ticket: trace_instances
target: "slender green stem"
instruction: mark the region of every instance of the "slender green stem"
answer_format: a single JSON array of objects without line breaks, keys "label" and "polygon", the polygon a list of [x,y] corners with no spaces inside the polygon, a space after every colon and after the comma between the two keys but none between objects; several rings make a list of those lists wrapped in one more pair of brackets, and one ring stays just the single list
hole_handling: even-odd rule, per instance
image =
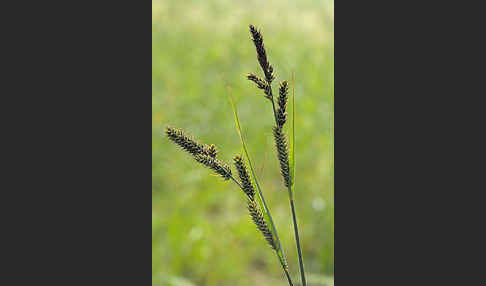
[{"label": "slender green stem", "polygon": [[269,93],[270,99],[272,103],[274,118],[277,125],[278,127],[277,121],[278,123],[277,117],[275,105],[273,96],[272,91],[271,83],[267,82],[267,83],[269,86]]},{"label": "slender green stem", "polygon": [[288,282],[290,286],[293,286],[293,284],[290,277],[288,270],[284,268],[284,271],[286,275]]},{"label": "slender green stem", "polygon": [[301,250],[299,234],[298,229],[294,203],[293,196],[290,187],[288,188],[289,194],[289,199],[292,213],[294,230],[296,243],[298,253],[300,272],[303,286],[306,286],[306,281],[304,268],[302,255]]}]

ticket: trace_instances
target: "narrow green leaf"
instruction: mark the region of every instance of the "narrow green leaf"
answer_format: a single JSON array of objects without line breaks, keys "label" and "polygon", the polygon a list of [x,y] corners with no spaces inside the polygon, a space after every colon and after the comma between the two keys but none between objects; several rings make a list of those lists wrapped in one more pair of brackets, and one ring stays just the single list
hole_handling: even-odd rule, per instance
[{"label": "narrow green leaf", "polygon": [[251,161],[241,129],[241,127],[237,112],[236,105],[230,90],[230,88],[227,84],[228,93],[235,121],[236,127],[245,156],[245,157],[250,168],[250,178],[255,184],[257,188],[259,198],[263,207],[264,215],[268,220],[271,227],[271,230],[276,240],[278,249],[277,250],[278,255],[281,260],[281,262],[287,264],[286,259],[281,246],[277,231],[272,218],[269,210],[267,206],[262,192],[255,173],[252,165]]},{"label": "narrow green leaf", "polygon": [[290,172],[292,180],[291,181],[291,185],[288,187],[289,197],[291,208],[293,221],[294,231],[299,262],[299,268],[301,276],[302,285],[306,286],[306,281],[303,260],[298,229],[296,216],[293,196],[295,191],[295,82],[293,70],[291,75],[292,87],[292,116],[291,121],[292,123],[289,129],[289,137],[290,143],[289,158]]}]

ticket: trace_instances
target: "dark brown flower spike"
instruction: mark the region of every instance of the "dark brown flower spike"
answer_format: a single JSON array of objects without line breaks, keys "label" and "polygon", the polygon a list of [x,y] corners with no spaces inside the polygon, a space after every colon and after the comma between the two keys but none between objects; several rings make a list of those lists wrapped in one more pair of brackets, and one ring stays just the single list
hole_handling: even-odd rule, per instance
[{"label": "dark brown flower spike", "polygon": [[271,87],[268,83],[256,75],[252,73],[248,73],[246,76],[248,80],[253,81],[256,85],[258,88],[263,90],[266,98],[272,100],[272,96]]},{"label": "dark brown flower spike", "polygon": [[228,180],[232,177],[232,173],[230,167],[225,163],[219,160],[206,155],[199,154],[195,156],[195,160],[200,163],[211,169],[216,173],[226,180]]},{"label": "dark brown flower spike", "polygon": [[285,123],[287,118],[286,108],[287,104],[288,96],[288,82],[283,80],[280,84],[278,101],[277,118],[277,123],[279,128],[281,129]]},{"label": "dark brown flower spike", "polygon": [[288,187],[291,185],[291,181],[288,154],[287,143],[285,138],[282,132],[281,128],[275,127],[274,126],[273,131],[278,158],[280,164],[280,168],[282,176],[283,177],[285,186]]},{"label": "dark brown flower spike", "polygon": [[252,81],[256,84],[259,89],[265,90],[267,87],[267,83],[262,79],[256,75],[252,73],[248,73],[246,76],[248,80]]},{"label": "dark brown flower spike", "polygon": [[248,200],[248,209],[251,217],[253,221],[264,237],[270,246],[276,251],[277,247],[275,241],[271,232],[266,222],[262,213],[258,207],[256,202],[252,200]]},{"label": "dark brown flower spike", "polygon": [[237,169],[240,180],[241,181],[242,189],[246,195],[247,195],[250,200],[254,200],[255,192],[249,176],[249,174],[244,161],[242,157],[238,154],[233,157],[233,158],[236,169]]},{"label": "dark brown flower spike", "polygon": [[199,154],[203,154],[215,158],[217,153],[216,149],[214,145],[209,146],[198,142],[192,137],[186,135],[182,129],[178,129],[167,126],[165,130],[166,134],[168,138],[179,146],[185,151],[195,156]]},{"label": "dark brown flower spike", "polygon": [[273,68],[270,64],[267,58],[266,51],[264,46],[262,33],[256,29],[256,27],[252,25],[249,25],[250,33],[257,52],[257,58],[260,65],[265,75],[266,80],[269,84],[270,83],[275,79],[275,76],[273,72]]}]

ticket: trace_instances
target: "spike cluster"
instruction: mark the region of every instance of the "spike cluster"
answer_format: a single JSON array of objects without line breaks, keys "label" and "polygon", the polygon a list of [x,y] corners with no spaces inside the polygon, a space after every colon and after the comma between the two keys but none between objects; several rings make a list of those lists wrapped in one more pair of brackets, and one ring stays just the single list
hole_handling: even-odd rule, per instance
[{"label": "spike cluster", "polygon": [[230,167],[225,163],[219,160],[206,155],[200,154],[199,154],[194,157],[196,161],[202,164],[211,169],[216,173],[226,180],[228,180],[232,177],[232,173]]},{"label": "spike cluster", "polygon": [[181,147],[185,151],[195,156],[199,154],[210,156],[212,158],[216,158],[217,151],[214,145],[208,145],[197,142],[193,137],[185,135],[183,130],[174,128],[167,126],[165,131],[169,139]]},{"label": "spike cluster", "polygon": [[248,209],[251,217],[253,221],[261,232],[266,240],[273,249],[276,250],[277,248],[275,241],[271,232],[264,218],[263,214],[258,207],[256,202],[253,200],[248,200]]},{"label": "spike cluster", "polygon": [[281,130],[286,121],[287,117],[286,109],[287,105],[288,93],[288,81],[285,80],[280,83],[279,94],[278,100],[277,119],[277,125]]},{"label": "spike cluster", "polygon": [[265,75],[265,81],[251,73],[247,75],[247,79],[253,81],[257,86],[257,87],[265,91],[265,97],[271,100],[274,108],[275,122],[276,125],[273,130],[276,147],[280,164],[281,173],[283,177],[285,186],[288,188],[291,184],[290,169],[289,164],[287,144],[285,137],[282,132],[282,129],[287,120],[288,115],[286,111],[288,98],[288,81],[281,81],[279,89],[279,93],[277,101],[277,108],[275,108],[273,99],[271,83],[276,78],[273,72],[273,68],[268,61],[266,51],[264,46],[262,33],[256,29],[254,25],[249,25],[251,37],[256,48],[258,62],[262,68]]},{"label": "spike cluster", "polygon": [[280,164],[280,168],[282,176],[283,177],[285,186],[288,187],[291,185],[291,181],[289,163],[287,144],[286,140],[282,132],[281,128],[275,127],[273,127],[273,131],[275,142],[276,147],[278,155],[278,159]]},{"label": "spike cluster", "polygon": [[[169,139],[178,145],[184,150],[193,155],[194,159],[212,170],[226,180],[232,179],[232,172],[230,167],[225,163],[220,160],[216,159],[216,149],[214,145],[208,145],[197,142],[193,137],[185,135],[182,129],[177,129],[170,127],[166,127],[166,133]],[[248,208],[251,218],[263,235],[271,247],[276,250],[277,248],[276,243],[261,211],[255,201],[255,192],[247,169],[243,158],[237,154],[233,158],[241,183],[240,187],[247,196],[248,198]]]},{"label": "spike cluster", "polygon": [[244,161],[242,157],[238,154],[233,157],[233,158],[236,169],[237,169],[240,180],[241,181],[242,189],[249,199],[253,201],[255,195],[255,191],[252,184]]},{"label": "spike cluster", "polygon": [[256,29],[256,27],[252,25],[249,25],[250,33],[257,52],[257,58],[262,69],[265,75],[266,81],[270,84],[275,78],[275,76],[273,72],[273,68],[270,64],[267,58],[266,51],[264,46],[262,33]]}]

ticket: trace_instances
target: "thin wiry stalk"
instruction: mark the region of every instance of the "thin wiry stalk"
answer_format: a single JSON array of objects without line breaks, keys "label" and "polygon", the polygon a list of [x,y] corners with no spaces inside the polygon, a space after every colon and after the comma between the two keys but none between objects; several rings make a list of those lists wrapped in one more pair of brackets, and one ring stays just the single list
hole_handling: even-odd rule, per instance
[{"label": "thin wiry stalk", "polygon": [[306,286],[306,282],[299,236],[292,191],[292,182],[293,178],[291,176],[286,142],[282,130],[284,124],[287,118],[287,115],[285,111],[287,101],[288,85],[286,81],[282,82],[280,86],[280,90],[278,102],[280,108],[276,109],[273,97],[271,84],[275,77],[273,72],[273,68],[268,61],[267,55],[264,46],[262,34],[252,25],[249,26],[253,42],[256,48],[258,62],[259,62],[265,75],[265,79],[268,84],[264,90],[266,97],[272,101],[272,106],[276,125],[273,130],[278,157],[280,163],[281,171],[284,183],[288,190],[293,220],[294,232],[296,241],[296,245],[298,253],[299,263],[302,285]]},{"label": "thin wiry stalk", "polygon": [[302,284],[306,286],[306,279],[304,273],[304,267],[303,263],[301,250],[299,233],[298,229],[296,216],[295,211],[293,196],[290,187],[288,188],[289,194],[289,198],[292,214],[294,231],[299,260],[299,266],[301,274]]},{"label": "thin wiry stalk", "polygon": [[303,285],[306,285],[306,281],[304,273],[304,269],[303,258],[301,251],[300,241],[294,204],[293,199],[293,193],[295,190],[295,143],[296,145],[295,136],[295,83],[293,70],[291,75],[292,83],[292,125],[289,129],[289,138],[291,141],[291,148],[290,152],[291,156],[291,172],[292,184],[288,188],[289,194],[289,198],[291,202],[291,206],[293,218],[294,231],[295,235],[298,252],[299,264],[301,276],[302,282],[303,280]]}]

